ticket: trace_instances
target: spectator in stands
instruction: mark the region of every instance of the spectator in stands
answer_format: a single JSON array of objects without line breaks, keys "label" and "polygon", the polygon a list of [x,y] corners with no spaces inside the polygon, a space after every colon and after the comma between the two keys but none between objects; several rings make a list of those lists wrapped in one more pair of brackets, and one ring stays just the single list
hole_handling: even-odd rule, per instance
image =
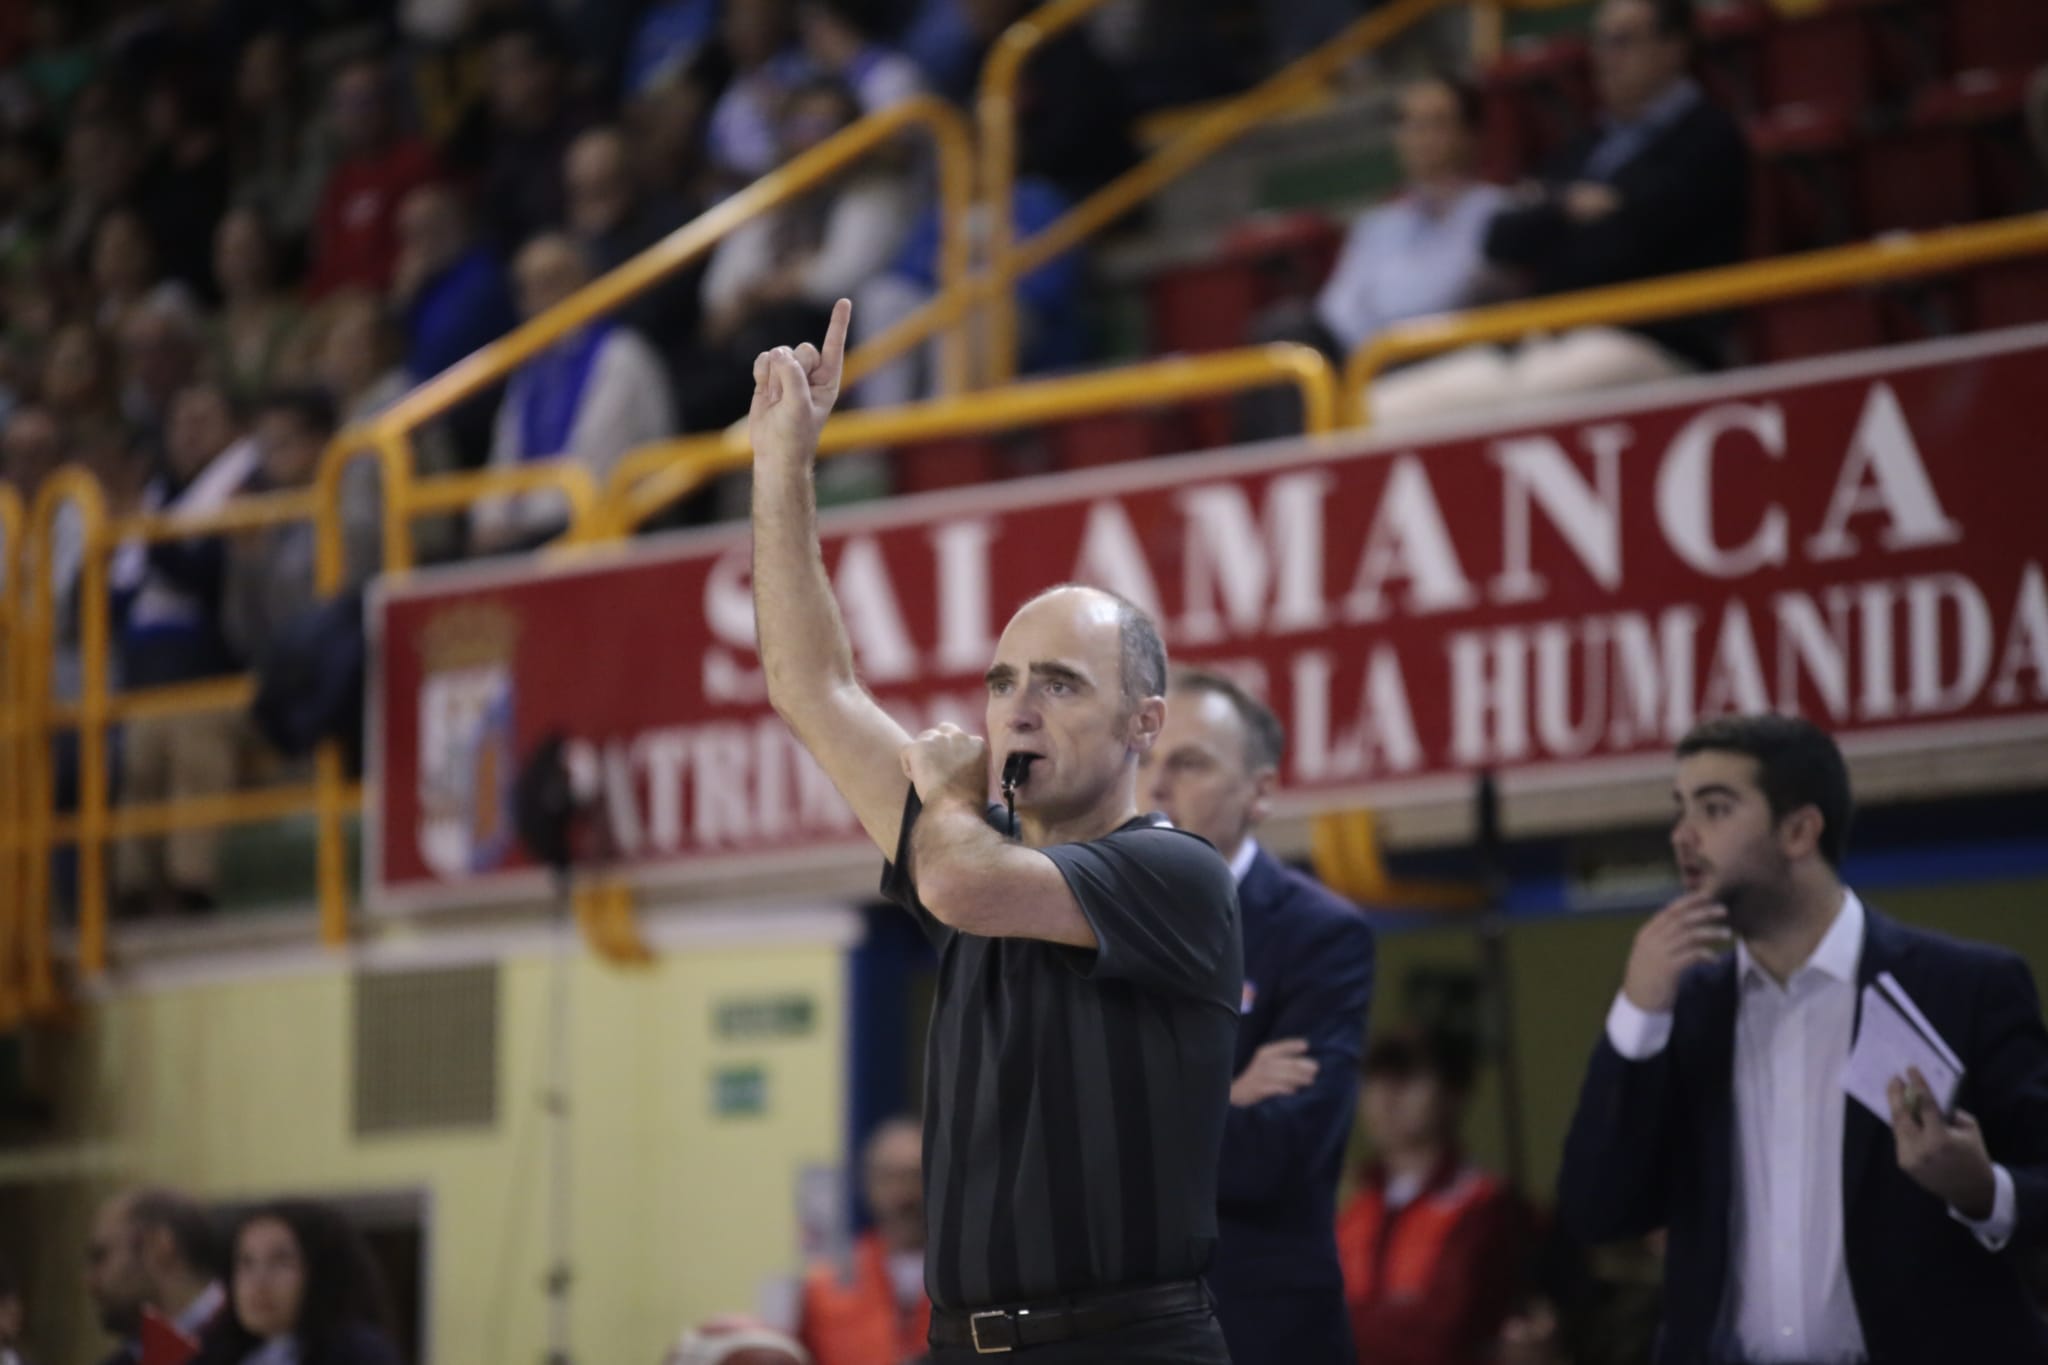
[{"label": "spectator in stands", "polygon": [[112,346],[91,325],[75,322],[63,326],[53,336],[41,372],[39,390],[41,400],[60,420],[66,422],[120,412],[118,365]]},{"label": "spectator in stands", "polygon": [[120,335],[126,320],[147,298],[175,300],[191,308],[195,297],[179,282],[163,279],[158,271],[154,245],[149,232],[139,215],[128,209],[117,209],[103,217],[93,237],[91,280],[98,324],[111,334]]},{"label": "spectator in stands", "polygon": [[23,129],[0,134],[0,267],[23,266],[39,258],[53,229],[59,201],[54,144],[40,129]]},{"label": "spectator in stands", "polygon": [[277,246],[262,212],[250,204],[230,210],[221,220],[215,238],[214,271],[223,303],[217,315],[207,323],[209,361],[212,372],[240,396],[252,396],[269,388],[304,316],[295,299],[278,285],[276,266]]},{"label": "spectator in stands", "polygon": [[564,197],[561,170],[568,145],[587,121],[571,104],[562,38],[553,25],[536,18],[505,24],[490,43],[486,97],[448,146],[451,161],[477,174],[479,202],[488,206],[487,230],[501,250],[509,254],[538,232],[559,227],[563,223]]},{"label": "spectator in stands", "polygon": [[86,1289],[105,1331],[120,1339],[121,1346],[106,1359],[105,1365],[138,1365],[141,1359],[139,1339],[145,1314],[155,1314],[189,1341],[210,1340],[224,1314],[226,1295],[217,1273],[217,1233],[209,1213],[186,1196],[165,1189],[141,1189],[120,1193],[104,1203],[97,1213],[87,1247]]},{"label": "spectator in stands", "polygon": [[[606,124],[583,133],[568,147],[563,172],[568,197],[567,228],[582,246],[596,275],[610,272],[658,242],[693,217],[693,207],[670,197],[646,193],[636,179],[628,139],[615,127]],[[617,314],[618,319],[642,333],[662,354],[672,356],[694,342],[699,326],[698,305],[703,269],[702,265],[683,268],[658,288],[641,292]]]},{"label": "spectator in stands", "polygon": [[57,215],[52,245],[59,260],[69,265],[83,265],[100,220],[107,212],[130,202],[141,160],[134,133],[126,123],[109,115],[77,118],[66,135],[64,163],[64,198]]},{"label": "spectator in stands", "polygon": [[[1473,163],[1481,110],[1478,92],[1456,78],[1436,74],[1411,81],[1400,91],[1394,141],[1405,187],[1398,197],[1363,214],[1350,228],[1332,274],[1308,309],[1297,302],[1279,304],[1256,322],[1254,341],[1297,341],[1313,346],[1338,363],[1390,324],[1416,317],[1453,311],[1475,302],[1496,285],[1483,252],[1488,226],[1504,201],[1503,190],[1474,178]],[[1300,431],[1299,398],[1279,391],[1248,396],[1239,405],[1239,439],[1266,439]]]},{"label": "spectator in stands", "polygon": [[373,58],[356,58],[335,73],[330,94],[330,119],[339,157],[321,192],[313,235],[309,292],[316,298],[346,285],[381,290],[389,285],[399,250],[395,222],[398,206],[412,189],[437,177],[434,154],[422,140],[396,132],[386,68]]},{"label": "spectator in stands", "polygon": [[[215,535],[182,541],[123,546],[116,556],[111,585],[127,606],[119,650],[125,686],[143,688],[196,681],[234,671],[235,662],[219,624],[227,544]],[[172,407],[162,468],[144,495],[148,510],[197,516],[217,510],[251,483],[262,453],[244,433],[231,396],[218,383],[204,382],[180,389]],[[124,736],[123,782],[126,799],[139,802],[218,795],[234,787],[241,734],[238,717],[224,711],[131,720]],[[194,829],[158,839],[133,839],[116,850],[115,883],[123,911],[131,914],[204,912],[215,905],[217,831]]]},{"label": "spectator in stands", "polygon": [[1513,1197],[1498,1179],[1465,1163],[1459,1147],[1463,1108],[1473,1078],[1470,1047],[1439,1032],[1409,1029],[1393,1031],[1372,1046],[1366,1056],[1359,1114],[1375,1152],[1358,1189],[1339,1215],[1337,1237],[1359,1360],[1377,1365],[1474,1365],[1487,1359],[1514,1300],[1521,1249],[1520,1217]]},{"label": "spectator in stands", "polygon": [[[221,613],[224,636],[238,658],[252,665],[260,664],[279,633],[315,603],[315,529],[309,522],[295,521],[235,539],[230,549]],[[321,388],[275,390],[256,409],[254,434],[262,459],[250,491],[297,490],[311,486],[322,455],[338,428],[335,404]],[[349,582],[359,582],[375,568],[379,536],[374,500],[367,510],[349,507],[345,489],[343,512]],[[373,469],[368,461],[351,468]]]},{"label": "spectator in stands", "polygon": [[199,1365],[274,1365],[275,1361],[315,1365],[398,1365],[399,1355],[392,1341],[388,1292],[366,1242],[338,1211],[318,1204],[291,1201],[264,1206],[240,1219],[232,1238],[231,1311],[199,1360]]},{"label": "spectator in stands", "polygon": [[68,0],[36,0],[27,8],[31,48],[11,73],[26,87],[27,95],[39,115],[54,123],[67,118],[74,97],[92,78],[99,60],[87,30],[86,12]]},{"label": "spectator in stands", "polygon": [[63,454],[60,428],[54,414],[45,407],[26,405],[13,410],[0,430],[0,482],[14,489],[26,505],[31,504],[44,479],[61,463]]},{"label": "spectator in stands", "polygon": [[[706,273],[703,292],[707,367],[685,392],[685,412],[698,425],[720,425],[745,413],[752,387],[751,358],[772,347],[767,338],[822,334],[833,304],[884,271],[902,243],[910,220],[911,198],[903,175],[885,169],[856,170],[738,228],[717,248]],[[780,132],[784,160],[793,159],[852,123],[860,114],[853,94],[832,78],[813,78],[790,95]]]},{"label": "spectator in stands", "polygon": [[622,92],[632,99],[671,81],[690,70],[719,37],[721,0],[655,0],[647,6],[629,46],[622,78]]},{"label": "spectator in stands", "polygon": [[123,415],[149,445],[160,444],[172,397],[199,374],[204,352],[204,338],[198,313],[182,291],[155,290],[127,314],[120,331],[122,382],[120,400]]},{"label": "spectator in stands", "polygon": [[[367,423],[410,391],[413,385],[401,361],[401,340],[391,318],[376,298],[360,291],[348,291],[326,300],[314,331],[315,346],[309,360],[310,381],[327,396],[340,427]],[[349,562],[352,574],[366,574],[379,562],[381,466],[373,459],[356,459],[344,471],[341,488],[344,527],[351,546]],[[448,433],[439,423],[414,430],[411,441],[415,474],[429,476],[450,472],[458,464]],[[444,558],[455,548],[455,527],[438,520],[414,521],[414,551],[423,558]]]},{"label": "spectator in stands", "polygon": [[[561,339],[513,374],[498,412],[490,458],[492,465],[509,467],[533,460],[567,457],[586,465],[601,489],[613,466],[627,451],[673,434],[676,426],[668,380],[654,351],[632,329],[600,319]],[[582,249],[564,234],[544,234],[525,246],[514,265],[521,312],[530,319],[567,299],[592,278]],[[566,522],[557,496],[540,491],[520,498],[479,503],[472,516],[472,545],[482,554],[532,546],[557,534]]]},{"label": "spectator in stands", "polygon": [[234,114],[230,129],[230,152],[234,192],[239,201],[256,209],[282,238],[297,242],[310,229],[331,154],[327,139],[308,113],[307,81],[291,38],[283,28],[269,28],[254,34],[244,46],[237,66]]},{"label": "spectator in stands", "polygon": [[1483,246],[1488,224],[1503,203],[1503,191],[1473,177],[1473,161],[1481,111],[1477,91],[1453,77],[1435,76],[1412,81],[1401,91],[1394,141],[1406,188],[1399,198],[1364,215],[1352,226],[1332,275],[1315,301],[1315,323],[1322,331],[1303,337],[1339,360],[1392,322],[1462,308],[1484,294],[1488,276]]},{"label": "spectator in stands", "polygon": [[[1687,72],[1691,43],[1690,0],[1604,0],[1595,20],[1592,42],[1594,73],[1603,108],[1602,124],[1563,153],[1541,183],[1520,191],[1487,231],[1488,259],[1520,274],[1535,294],[1554,294],[1734,263],[1742,257],[1748,218],[1748,152],[1733,118],[1709,103]],[[1512,347],[1475,346],[1418,364],[1374,384],[1371,397],[1375,422],[1385,424],[1486,410],[1554,395],[1636,383],[1718,365],[1724,358],[1724,326],[1714,318],[1689,318],[1631,328],[1592,326],[1526,340]]]},{"label": "spectator in stands", "polygon": [[718,193],[730,193],[770,171],[780,159],[779,118],[792,92],[814,74],[808,58],[793,42],[794,30],[792,0],[753,0],[727,6],[720,32],[732,69],[732,77],[713,107],[707,132],[707,155]]},{"label": "spectator in stands", "polygon": [[805,54],[818,72],[836,78],[853,91],[864,114],[873,114],[915,96],[925,88],[925,80],[914,62],[899,52],[878,42],[854,15],[851,0],[797,0],[798,31]]},{"label": "spectator in stands", "polygon": [[391,295],[404,320],[406,372],[414,382],[423,382],[508,331],[516,323],[509,280],[497,256],[474,235],[467,206],[453,186],[429,183],[407,194],[399,214],[400,254]]},{"label": "spectator in stands", "polygon": [[705,136],[712,95],[706,82],[685,74],[664,79],[633,97],[624,110],[634,161],[634,174],[644,194],[682,204],[692,216],[708,204],[711,197],[706,177]]},{"label": "spectator in stands", "polygon": [[917,1119],[905,1116],[884,1121],[870,1135],[863,1152],[863,1194],[875,1225],[853,1245],[850,1267],[821,1263],[810,1270],[804,1283],[799,1337],[819,1365],[897,1365],[918,1359],[925,1353],[931,1308],[924,1289],[925,1212],[922,1192],[921,1131]]},{"label": "spectator in stands", "polygon": [[163,274],[199,295],[210,293],[213,237],[218,220],[228,204],[231,170],[221,125],[220,102],[204,82],[215,78],[212,72],[171,71],[158,78],[146,92],[143,106],[145,142],[144,161],[137,180],[136,199],[148,224]]}]

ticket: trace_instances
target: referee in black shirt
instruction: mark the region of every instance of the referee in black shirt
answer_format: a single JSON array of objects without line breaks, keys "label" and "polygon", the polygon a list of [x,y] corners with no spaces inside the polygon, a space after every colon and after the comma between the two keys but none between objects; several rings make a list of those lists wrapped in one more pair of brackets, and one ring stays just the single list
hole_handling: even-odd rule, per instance
[{"label": "referee in black shirt", "polygon": [[818,432],[837,398],[851,305],[838,303],[823,347],[781,348],[758,357],[749,427],[753,450],[753,583],[760,651],[772,704],[840,790],[889,862],[882,890],[915,915],[939,950],[939,979],[926,1063],[924,1128],[933,1365],[1016,1352],[1035,1362],[1227,1362],[1229,1357],[1200,1276],[1216,1240],[1217,1169],[1231,1078],[1243,970],[1234,881],[1209,844],[1137,812],[1136,766],[1163,726],[1167,660],[1156,629],[1136,606],[1093,588],[1059,588],[1025,604],[1006,628],[987,676],[987,726],[998,764],[1030,756],[1014,797],[1019,843],[1001,806],[990,808],[990,745],[949,725],[911,739],[860,685],[818,549],[813,473]]}]

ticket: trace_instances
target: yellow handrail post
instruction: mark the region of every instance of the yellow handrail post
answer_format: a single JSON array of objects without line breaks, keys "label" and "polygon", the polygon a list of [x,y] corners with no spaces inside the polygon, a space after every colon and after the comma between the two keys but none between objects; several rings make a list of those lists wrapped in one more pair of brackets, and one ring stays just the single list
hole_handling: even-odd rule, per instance
[{"label": "yellow handrail post", "polygon": [[26,852],[22,839],[18,800],[21,754],[26,742],[19,728],[22,639],[20,629],[24,592],[22,539],[26,518],[20,495],[10,486],[0,486],[0,1033],[12,1030],[22,1019],[20,930],[28,909],[17,894],[20,868]]},{"label": "yellow handrail post", "polygon": [[108,540],[104,498],[97,480],[80,466],[64,466],[47,477],[37,493],[29,533],[35,670],[28,693],[33,760],[28,824],[30,861],[26,890],[32,920],[30,1011],[39,1014],[56,1006],[56,991],[50,960],[49,868],[55,796],[49,752],[56,729],[51,716],[49,662],[54,656],[56,605],[52,556],[58,513],[68,501],[80,518],[82,548],[77,595],[80,629],[81,675],[78,726],[79,799],[78,886],[79,963],[82,973],[95,976],[105,970],[107,922],[105,823],[108,798],[106,724],[110,654],[110,606],[107,587]]},{"label": "yellow handrail post", "polygon": [[2035,213],[1967,226],[1889,235],[1863,243],[1425,318],[1391,327],[1352,352],[1345,364],[1344,397],[1352,423],[1365,426],[1370,421],[1370,382],[1388,365],[1472,344],[1513,340],[1531,333],[1597,325],[1620,325],[1746,306],[1784,298],[1949,271],[2020,256],[2048,254],[2048,213]]},{"label": "yellow handrail post", "polygon": [[1105,0],[1055,0],[1011,24],[993,45],[985,61],[977,106],[982,162],[981,198],[987,215],[985,271],[1004,286],[989,292],[986,311],[985,377],[990,384],[1005,384],[1016,376],[1018,364],[1018,327],[1011,261],[1014,244],[1014,222],[1011,205],[1016,169],[1015,97],[1024,64],[1039,47],[1101,7]]}]

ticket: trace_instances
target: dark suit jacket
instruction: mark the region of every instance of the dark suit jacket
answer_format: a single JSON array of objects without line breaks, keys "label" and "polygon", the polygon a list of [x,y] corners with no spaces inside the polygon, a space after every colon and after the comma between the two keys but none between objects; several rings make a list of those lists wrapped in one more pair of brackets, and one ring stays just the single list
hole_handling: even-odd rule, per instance
[{"label": "dark suit jacket", "polygon": [[[1561,191],[1570,182],[1587,179],[1584,170],[1605,130],[1591,131],[1567,146],[1541,177],[1548,193],[1540,202],[1503,210],[1491,223],[1484,248],[1490,260],[1526,271],[1535,294],[1548,295],[1733,264],[1744,259],[1749,211],[1749,152],[1739,126],[1703,96],[1649,137],[1635,155],[1603,179],[1619,196],[1620,208],[1593,223],[1575,223],[1563,213]],[[1700,367],[1713,369],[1726,361],[1726,320],[1709,317],[1643,324],[1635,329]]]},{"label": "dark suit jacket", "polygon": [[1228,1111],[1219,1176],[1219,1242],[1208,1278],[1235,1365],[1355,1365],[1334,1238],[1335,1195],[1355,1103],[1375,957],[1374,935],[1359,909],[1261,850],[1240,885],[1246,1005],[1239,1027],[1235,1071],[1241,1073],[1258,1047],[1281,1038],[1305,1037],[1320,1068],[1314,1084],[1293,1095]]},{"label": "dark suit jacket", "polygon": [[[2015,1250],[2048,1234],[2048,1036],[2027,965],[2009,952],[1913,930],[1868,911],[1858,990],[1889,970],[1964,1063],[1967,1074],[1957,1103],[1980,1121],[1992,1159],[2006,1166],[2014,1180],[2019,1221],[2006,1250],[1993,1255],[1930,1194],[1898,1169],[1890,1127],[1847,1096],[1842,1175],[1847,1271],[1872,1365],[1918,1365],[1947,1360],[2023,1365],[2048,1361],[2048,1324],[2029,1302],[2019,1277]],[[1567,1141],[1559,1194],[1559,1214],[1576,1237],[1593,1244],[1669,1227],[1660,1365],[1710,1362],[1729,1275],[1730,1212],[1734,1202],[1733,1062],[1737,992],[1733,956],[1689,971],[1681,984],[1670,1042],[1659,1055],[1641,1063],[1624,1060],[1601,1036]]]}]

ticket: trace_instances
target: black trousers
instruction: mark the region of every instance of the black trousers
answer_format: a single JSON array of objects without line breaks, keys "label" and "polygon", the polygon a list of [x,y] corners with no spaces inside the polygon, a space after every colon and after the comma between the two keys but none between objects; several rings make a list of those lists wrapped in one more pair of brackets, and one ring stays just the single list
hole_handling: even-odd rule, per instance
[{"label": "black trousers", "polygon": [[1213,1308],[1140,1321],[1114,1331],[1083,1339],[1032,1347],[1001,1355],[979,1355],[971,1348],[933,1348],[925,1359],[928,1365],[989,1365],[993,1362],[1016,1361],[1023,1365],[1230,1365],[1230,1356]]}]

